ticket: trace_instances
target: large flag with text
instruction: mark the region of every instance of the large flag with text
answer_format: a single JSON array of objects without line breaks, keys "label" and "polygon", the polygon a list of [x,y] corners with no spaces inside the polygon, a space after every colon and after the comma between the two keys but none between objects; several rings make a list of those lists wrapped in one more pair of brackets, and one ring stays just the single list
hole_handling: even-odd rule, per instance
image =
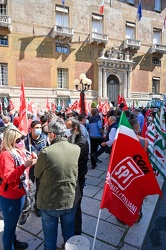
[{"label": "large flag with text", "polygon": [[24,82],[22,79],[21,88],[20,101],[20,105],[19,120],[19,128],[22,133],[27,134],[28,132],[27,114],[26,109],[26,102],[25,95],[24,86]]},{"label": "large flag with text", "polygon": [[161,196],[161,191],[149,161],[146,154],[133,130],[132,130],[128,121],[123,111],[122,113],[119,125],[114,142],[107,173],[106,180],[102,197],[100,208],[106,208],[117,218],[130,226],[132,226],[136,220],[137,216],[139,212],[145,196],[155,194],[160,194]]}]

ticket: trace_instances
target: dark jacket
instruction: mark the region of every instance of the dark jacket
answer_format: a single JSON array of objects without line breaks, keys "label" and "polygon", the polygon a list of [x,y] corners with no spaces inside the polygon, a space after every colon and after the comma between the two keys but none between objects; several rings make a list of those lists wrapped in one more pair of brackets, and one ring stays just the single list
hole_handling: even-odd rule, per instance
[{"label": "dark jacket", "polygon": [[[85,176],[87,172],[88,168],[87,167],[88,158],[89,150],[89,146],[88,142],[84,136],[83,137],[82,133],[78,133],[80,134],[77,134],[75,140],[75,144],[79,146],[81,150],[78,162],[78,177],[79,179]],[[69,137],[68,139],[69,143],[71,141],[71,137]]]}]

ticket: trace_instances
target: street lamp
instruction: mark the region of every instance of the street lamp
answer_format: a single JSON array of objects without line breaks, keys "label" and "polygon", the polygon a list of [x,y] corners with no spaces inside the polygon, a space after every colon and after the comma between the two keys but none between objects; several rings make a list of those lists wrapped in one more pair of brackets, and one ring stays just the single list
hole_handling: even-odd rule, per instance
[{"label": "street lamp", "polygon": [[79,77],[80,79],[81,80],[76,79],[74,80],[74,84],[78,92],[79,91],[80,91],[81,105],[81,114],[85,115],[85,111],[84,96],[84,92],[89,90],[89,88],[92,83],[91,79],[88,79],[84,73],[81,73]]}]

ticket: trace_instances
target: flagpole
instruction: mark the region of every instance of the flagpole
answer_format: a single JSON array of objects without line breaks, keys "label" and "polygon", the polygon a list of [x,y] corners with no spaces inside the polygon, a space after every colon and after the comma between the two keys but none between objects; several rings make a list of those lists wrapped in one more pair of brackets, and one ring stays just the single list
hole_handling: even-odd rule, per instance
[{"label": "flagpole", "polygon": [[101,214],[101,208],[99,211],[98,218],[97,222],[96,227],[94,238],[93,243],[92,250],[94,250],[96,240],[97,234],[99,223],[100,218]]}]

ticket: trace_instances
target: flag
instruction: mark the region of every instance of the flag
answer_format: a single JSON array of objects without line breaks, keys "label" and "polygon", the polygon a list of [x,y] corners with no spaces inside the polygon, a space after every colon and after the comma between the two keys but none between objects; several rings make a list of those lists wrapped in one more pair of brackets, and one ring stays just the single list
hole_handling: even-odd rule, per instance
[{"label": "flag", "polygon": [[128,110],[128,109],[125,98],[122,96],[121,98],[122,102],[124,105],[123,110]]},{"label": "flag", "polygon": [[122,102],[122,98],[118,93],[118,104],[119,106]]},{"label": "flag", "polygon": [[103,14],[104,10],[104,0],[102,0],[102,2],[100,6],[99,13],[102,14]]},{"label": "flag", "polygon": [[108,100],[106,100],[103,105],[102,108],[102,114],[105,115],[106,115],[110,108],[110,106]]},{"label": "flag", "polygon": [[8,107],[9,111],[11,111],[15,108],[14,107],[13,103],[11,99],[9,99],[9,103]]},{"label": "flag", "polygon": [[50,102],[48,97],[47,96],[46,103],[46,107],[49,111],[51,108]]},{"label": "flag", "polygon": [[54,102],[52,103],[51,104],[51,109],[55,114],[56,108],[56,106]]},{"label": "flag", "polygon": [[139,3],[138,7],[137,14],[138,21],[140,21],[142,17],[142,0],[140,0]]},{"label": "flag", "polygon": [[22,79],[21,88],[20,101],[20,105],[19,120],[19,127],[20,131],[26,135],[27,133],[28,135],[28,124],[27,119],[26,104],[25,94],[24,87],[24,82]]},{"label": "flag", "polygon": [[65,5],[65,0],[62,0],[62,5]]},{"label": "flag", "polygon": [[9,104],[8,101],[7,97],[5,96],[4,95],[4,100],[3,101],[4,105],[4,109],[7,109]]},{"label": "flag", "polygon": [[151,109],[150,109],[146,111],[144,122],[141,134],[141,136],[146,138],[147,136],[147,130],[148,124],[147,123],[147,119],[149,115],[152,111]]},{"label": "flag", "polygon": [[29,97],[28,100],[28,105],[27,109],[31,114],[36,115],[37,115],[38,110],[37,110],[36,106]]},{"label": "flag", "polygon": [[151,163],[154,169],[156,169],[165,179],[166,177],[166,161],[165,154],[166,156],[165,140],[163,134],[162,127],[161,129],[160,119],[157,113],[156,114],[154,119],[154,123],[153,128],[152,128],[148,130],[147,138],[149,143],[148,142],[148,146],[149,158]]},{"label": "flag", "polygon": [[166,15],[164,21],[162,31],[163,33],[166,29]]},{"label": "flag", "polygon": [[157,194],[161,195],[161,191],[149,161],[146,153],[136,135],[132,129],[123,111],[120,120],[112,150],[105,184],[101,202],[100,208],[106,208],[117,218],[130,226],[132,226],[136,220],[144,199],[148,195]]}]

